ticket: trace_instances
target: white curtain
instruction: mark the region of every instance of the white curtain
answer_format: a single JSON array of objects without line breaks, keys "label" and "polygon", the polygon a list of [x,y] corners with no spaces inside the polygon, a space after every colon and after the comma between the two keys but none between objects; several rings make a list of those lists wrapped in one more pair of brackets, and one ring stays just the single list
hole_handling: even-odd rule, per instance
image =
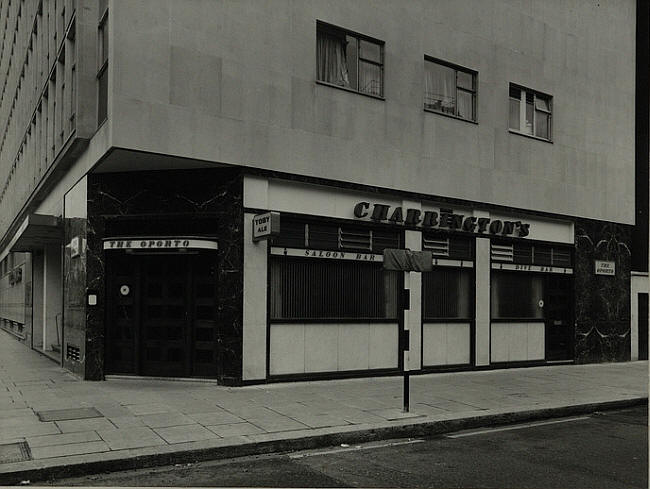
[{"label": "white curtain", "polygon": [[430,62],[426,64],[425,75],[425,107],[448,113],[454,113],[456,104],[456,88],[455,71],[447,67]]},{"label": "white curtain", "polygon": [[345,41],[336,37],[323,34],[319,34],[317,41],[317,57],[318,61],[317,66],[317,74],[318,80],[343,86],[350,87],[345,48]]}]

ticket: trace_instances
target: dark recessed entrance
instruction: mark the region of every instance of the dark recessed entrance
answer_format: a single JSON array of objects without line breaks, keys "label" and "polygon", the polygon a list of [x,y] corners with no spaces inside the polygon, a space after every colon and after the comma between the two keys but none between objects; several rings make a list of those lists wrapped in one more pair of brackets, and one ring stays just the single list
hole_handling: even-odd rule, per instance
[{"label": "dark recessed entrance", "polygon": [[571,278],[563,275],[547,274],[545,288],[545,305],[544,310],[546,337],[546,361],[557,361],[573,359],[573,343],[574,331],[572,305],[573,294],[572,289],[573,283]]},{"label": "dark recessed entrance", "polygon": [[212,251],[197,251],[182,252],[152,252],[147,254],[118,251],[107,252],[107,277],[106,373],[175,377],[217,377],[218,340],[216,314],[217,284],[216,253]]}]

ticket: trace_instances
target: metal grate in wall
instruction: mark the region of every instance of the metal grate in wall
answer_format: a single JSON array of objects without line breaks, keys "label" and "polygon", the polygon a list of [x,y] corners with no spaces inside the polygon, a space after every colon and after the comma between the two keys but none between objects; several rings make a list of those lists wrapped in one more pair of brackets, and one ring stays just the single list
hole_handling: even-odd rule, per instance
[{"label": "metal grate in wall", "polygon": [[66,359],[75,361],[79,362],[80,360],[80,348],[70,344],[66,344]]},{"label": "metal grate in wall", "polygon": [[339,228],[339,249],[361,249],[370,251],[372,248],[372,231],[368,229],[349,229]]},{"label": "metal grate in wall", "polygon": [[386,248],[401,248],[401,232],[374,228],[363,226],[340,226],[334,223],[307,223],[298,221],[282,220],[281,235],[273,239],[274,245],[290,248],[301,248],[308,247],[318,249],[371,251],[375,253],[381,253]]},{"label": "metal grate in wall", "polygon": [[450,257],[450,242],[449,238],[428,238],[423,235],[423,250],[430,250],[434,256],[439,256]]},{"label": "metal grate in wall", "polygon": [[513,262],[514,254],[513,244],[508,245],[504,245],[493,243],[491,245],[491,257],[493,261]]},{"label": "metal grate in wall", "polygon": [[527,264],[547,266],[568,267],[572,267],[572,249],[568,247],[534,243],[507,243],[491,242],[491,257],[493,261],[500,262],[509,262],[517,264]]}]

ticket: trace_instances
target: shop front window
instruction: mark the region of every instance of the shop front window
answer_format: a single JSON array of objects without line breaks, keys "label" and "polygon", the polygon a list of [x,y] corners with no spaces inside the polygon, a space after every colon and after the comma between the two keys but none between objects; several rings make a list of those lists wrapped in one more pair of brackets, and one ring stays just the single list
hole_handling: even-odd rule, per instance
[{"label": "shop front window", "polygon": [[381,263],[368,263],[353,261],[309,259],[282,257],[272,257],[270,269],[270,308],[271,320],[320,320],[397,319],[398,281],[401,273],[384,271]]},{"label": "shop front window", "polygon": [[471,319],[473,315],[472,306],[472,277],[471,270],[456,268],[438,268],[422,275],[423,283],[424,320],[449,319]]},{"label": "shop front window", "polygon": [[511,273],[499,272],[492,275],[491,286],[491,313],[493,319],[543,319],[544,293],[544,276],[517,272]]}]

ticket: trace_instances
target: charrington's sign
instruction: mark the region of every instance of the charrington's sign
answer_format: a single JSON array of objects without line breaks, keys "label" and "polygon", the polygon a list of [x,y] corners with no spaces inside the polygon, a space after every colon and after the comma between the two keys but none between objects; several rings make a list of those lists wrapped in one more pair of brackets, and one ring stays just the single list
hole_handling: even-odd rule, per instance
[{"label": "charrington's sign", "polygon": [[403,207],[394,207],[392,210],[390,205],[376,203],[372,204],[372,211],[370,202],[358,202],[354,208],[354,214],[357,219],[368,218],[377,222],[384,222],[414,226],[419,226],[423,228],[446,229],[482,234],[486,233],[498,235],[513,235],[519,237],[525,237],[529,235],[530,224],[519,221],[495,220],[488,218],[456,214],[450,209],[440,209],[440,213],[433,211],[423,211],[410,208],[404,213]]}]

